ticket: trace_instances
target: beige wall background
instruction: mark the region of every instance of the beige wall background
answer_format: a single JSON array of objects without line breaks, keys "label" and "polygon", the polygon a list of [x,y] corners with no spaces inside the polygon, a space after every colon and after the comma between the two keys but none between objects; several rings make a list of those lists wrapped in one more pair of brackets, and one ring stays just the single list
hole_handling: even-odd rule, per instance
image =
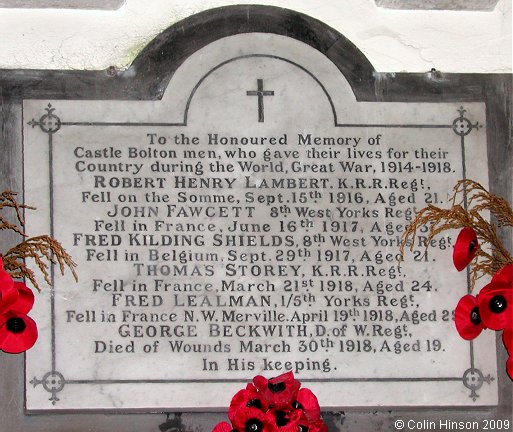
[{"label": "beige wall background", "polygon": [[[512,0],[499,0],[493,11],[441,10],[403,10],[378,7],[374,0],[273,0],[269,1],[217,0],[126,0],[118,10],[104,10],[61,8],[27,9],[27,5],[49,5],[48,1],[21,2],[22,8],[8,7],[16,4],[15,0],[2,0],[0,11],[0,69],[51,69],[100,70],[112,66],[123,68],[128,66],[142,48],[165,28],[193,14],[212,8],[238,4],[260,4],[292,9],[320,20],[332,27],[349,39],[363,52],[378,72],[425,72],[433,68],[445,72],[494,73],[512,72]],[[74,4],[70,0],[57,2],[57,4]]]}]

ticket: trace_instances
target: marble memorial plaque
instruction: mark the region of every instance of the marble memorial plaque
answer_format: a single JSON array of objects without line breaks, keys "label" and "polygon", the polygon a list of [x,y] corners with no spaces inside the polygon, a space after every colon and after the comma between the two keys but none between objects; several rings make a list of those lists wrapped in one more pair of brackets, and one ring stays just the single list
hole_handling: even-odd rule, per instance
[{"label": "marble memorial plaque", "polygon": [[426,251],[426,233],[420,232],[402,262],[398,253],[402,235],[416,211],[430,203],[446,207],[455,181],[467,177],[488,185],[485,107],[483,103],[442,103],[358,102],[346,79],[324,55],[302,43],[277,35],[247,34],[220,39],[196,52],[176,71],[160,101],[100,101],[30,100],[23,102],[25,199],[40,210],[27,216],[29,232],[48,232],[61,241],[78,265],[79,282],[54,270],[53,287],[39,295],[35,315],[40,325],[40,339],[27,354],[26,401],[28,410],[153,409],[211,409],[227,407],[232,394],[257,373],[270,377],[290,370],[318,396],[323,409],[352,406],[468,406],[497,404],[495,341],[491,332],[470,343],[460,339],[454,327],[453,311],[458,299],[468,291],[467,275],[453,270],[451,257],[454,236],[439,236]]}]

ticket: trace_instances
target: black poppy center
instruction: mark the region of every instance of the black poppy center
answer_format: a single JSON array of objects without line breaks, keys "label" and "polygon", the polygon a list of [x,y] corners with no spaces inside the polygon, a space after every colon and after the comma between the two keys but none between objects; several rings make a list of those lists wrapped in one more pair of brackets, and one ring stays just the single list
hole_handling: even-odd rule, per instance
[{"label": "black poppy center", "polygon": [[475,240],[471,240],[468,247],[468,254],[471,255],[473,253],[477,246],[477,241]]},{"label": "black poppy center", "polygon": [[258,399],[252,399],[247,402],[246,407],[252,407],[260,409],[264,408],[262,406],[262,405],[261,401]]},{"label": "black poppy center", "polygon": [[308,427],[303,425],[299,425],[299,432],[308,432]]},{"label": "black poppy center", "polygon": [[20,333],[24,331],[26,327],[26,325],[22,318],[17,317],[13,317],[8,319],[6,325],[7,330],[12,333],[16,333],[14,334]]},{"label": "black poppy center", "polygon": [[282,427],[287,425],[289,423],[289,419],[287,418],[287,414],[283,411],[277,411],[276,414],[276,423],[278,427]]},{"label": "black poppy center", "polygon": [[253,419],[248,420],[245,425],[245,432],[259,432],[263,431],[263,424],[260,420],[252,418]]},{"label": "black poppy center", "polygon": [[471,311],[470,316],[470,320],[472,324],[477,325],[481,324],[481,319],[478,307],[476,305]]},{"label": "black poppy center", "polygon": [[294,401],[292,404],[292,407],[295,409],[304,409],[304,408],[298,401]]},{"label": "black poppy center", "polygon": [[494,313],[499,313],[503,312],[506,308],[507,304],[505,297],[501,295],[499,295],[492,297],[489,304],[490,310]]},{"label": "black poppy center", "polygon": [[284,382],[282,382],[274,384],[269,382],[268,385],[269,390],[273,393],[278,393],[284,391],[286,388],[286,386]]}]

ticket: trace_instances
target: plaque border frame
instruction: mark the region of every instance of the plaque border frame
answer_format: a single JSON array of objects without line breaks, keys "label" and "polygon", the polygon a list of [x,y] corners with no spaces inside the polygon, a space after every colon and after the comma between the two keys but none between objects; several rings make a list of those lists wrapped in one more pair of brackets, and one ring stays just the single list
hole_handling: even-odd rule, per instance
[{"label": "plaque border frame", "polygon": [[[225,7],[209,10],[187,18],[159,34],[138,56],[126,71],[119,71],[112,67],[102,71],[4,70],[0,70],[0,113],[2,120],[1,139],[4,157],[0,162],[3,189],[23,190],[22,159],[23,128],[28,119],[23,118],[23,99],[118,100],[157,100],[161,98],[173,74],[192,53],[218,39],[242,33],[271,33],[286,36],[308,44],[329,58],[347,79],[358,101],[407,102],[482,102],[486,103],[487,135],[490,190],[511,201],[513,165],[512,136],[512,74],[446,74],[433,69],[425,73],[378,73],[361,52],[346,38],[320,21],[294,11],[275,7],[250,5]],[[6,430],[43,431],[67,431],[74,424],[73,430],[85,430],[92,427],[97,431],[126,430],[178,430],[210,429],[215,422],[212,414],[166,415],[160,425],[154,414],[137,414],[141,410],[92,410],[85,416],[70,410],[55,412],[43,411],[44,415],[27,415],[24,402],[24,356],[11,356],[1,353],[0,379],[4,386],[0,403],[0,419]],[[441,418],[441,413],[452,420],[481,419],[511,419],[512,386],[504,370],[506,355],[497,336],[499,404],[492,407],[407,407],[354,408],[326,414],[326,421],[330,429],[338,429],[349,419],[358,431],[367,425],[374,431],[378,424],[392,431],[394,419],[407,416],[413,419]],[[504,230],[501,234],[507,247],[511,248],[513,240]],[[2,246],[16,241],[13,235],[1,241]],[[106,419],[105,412],[114,414]]]},{"label": "plaque border frame", "polygon": [[[339,123],[336,109],[333,103],[333,99],[322,83],[313,73],[294,61],[279,56],[264,54],[247,54],[228,59],[213,67],[201,77],[191,91],[184,109],[183,121],[170,123],[120,122],[91,121],[87,122],[75,121],[63,121],[55,113],[56,109],[50,101],[38,121],[34,117],[26,124],[34,128],[38,128],[48,136],[49,169],[49,196],[50,236],[55,238],[54,227],[54,166],[53,162],[54,146],[54,135],[64,127],[132,127],[149,126],[184,127],[188,126],[188,114],[194,95],[204,81],[215,71],[232,62],[254,58],[264,58],[283,61],[296,67],[309,75],[322,89],[331,107],[335,128],[356,128],[443,129],[452,130],[460,139],[463,180],[466,176],[465,137],[474,130],[483,127],[477,121],[474,125],[465,115],[466,110],[462,107],[456,111],[460,114],[449,124],[390,124],[386,123],[374,124],[359,123],[355,124]],[[244,384],[245,380],[237,379],[90,379],[66,379],[56,364],[57,355],[55,347],[56,343],[55,286],[55,264],[50,267],[51,283],[50,287],[51,369],[39,378],[33,377],[30,383],[35,387],[40,385],[51,395],[49,399],[54,406],[60,400],[57,394],[61,392],[66,385],[97,384],[103,385],[122,384],[216,383],[229,382]],[[475,403],[479,396],[478,391],[485,382],[489,384],[496,379],[489,374],[485,376],[481,370],[475,366],[474,341],[469,341],[469,366],[461,377],[452,376],[436,377],[418,376],[405,378],[395,377],[302,379],[302,382],[353,382],[460,382],[470,390],[470,397]],[[471,291],[469,269],[466,273],[468,292]],[[27,412],[46,412],[46,409],[36,410],[27,410]],[[115,409],[120,412],[129,410],[129,408]],[[145,413],[149,408],[136,409]],[[463,202],[465,209],[467,205],[466,198]]]}]

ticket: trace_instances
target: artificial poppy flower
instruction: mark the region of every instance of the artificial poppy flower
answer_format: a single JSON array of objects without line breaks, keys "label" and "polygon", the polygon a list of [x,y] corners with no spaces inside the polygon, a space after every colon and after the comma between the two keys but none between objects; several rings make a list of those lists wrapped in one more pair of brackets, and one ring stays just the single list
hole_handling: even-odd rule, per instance
[{"label": "artificial poppy flower", "polygon": [[479,311],[481,319],[486,327],[495,330],[502,330],[513,325],[513,290],[502,283],[496,283],[492,282],[481,290],[478,296]]},{"label": "artificial poppy flower", "polygon": [[328,428],[326,424],[321,420],[320,419],[314,422],[308,422],[305,418],[304,420],[300,420],[299,425],[299,432],[328,432]]},{"label": "artificial poppy flower", "polygon": [[15,288],[14,283],[11,285],[6,285],[0,286],[0,314],[4,313],[12,308],[17,302],[19,298],[19,291]]},{"label": "artificial poppy flower", "polygon": [[508,327],[504,329],[502,336],[503,342],[506,349],[510,357],[513,356],[513,327]]},{"label": "artificial poppy flower", "polygon": [[262,411],[256,408],[241,407],[235,412],[235,416],[232,422],[233,428],[239,432],[271,432],[272,430],[271,426],[267,423],[266,414]]},{"label": "artificial poppy flower", "polygon": [[300,410],[270,409],[266,414],[267,423],[273,426],[273,432],[297,432],[299,429],[299,422],[302,417],[302,413]]},{"label": "artificial poppy flower", "polygon": [[317,398],[311,390],[307,388],[301,388],[298,392],[295,402],[293,404],[294,408],[302,410],[307,420],[311,422],[317,421],[320,417],[320,407]]},{"label": "artificial poppy flower", "polygon": [[22,282],[14,282],[14,287],[18,292],[18,297],[16,302],[11,306],[10,310],[22,314],[27,314],[32,308],[34,304],[35,299],[33,291],[29,288]]},{"label": "artificial poppy flower", "polygon": [[491,282],[498,284],[504,285],[513,288],[513,264],[509,264],[501,269],[497,272],[495,274],[492,278]]},{"label": "artificial poppy flower", "polygon": [[320,418],[320,409],[317,399],[309,389],[300,390],[301,383],[294,378],[293,372],[287,372],[275,378],[268,380],[262,376],[256,376],[253,380],[253,384],[249,384],[243,389],[236,393],[231,402],[229,412],[231,424],[224,422],[218,423],[212,432],[328,432],[327,427]]},{"label": "artificial poppy flower", "polygon": [[238,391],[232,399],[228,412],[228,416],[231,422],[233,423],[235,415],[238,409],[242,407],[255,408],[259,409],[265,412],[268,408],[268,405],[263,397],[252,384],[248,384],[246,388]]},{"label": "artificial poppy flower", "polygon": [[455,323],[457,331],[462,338],[466,340],[471,340],[477,337],[482,331],[485,328],[480,315],[480,311],[477,298],[469,294],[462,297],[458,303],[455,310]]},{"label": "artificial poppy flower", "polygon": [[2,259],[0,256],[0,313],[3,313],[10,309],[14,303],[18,300],[19,293],[12,278],[9,273],[4,270],[3,265]]},{"label": "artificial poppy flower", "polygon": [[213,432],[231,432],[233,429],[231,425],[229,423],[225,422],[221,422],[217,424],[212,431]]},{"label": "artificial poppy flower", "polygon": [[262,376],[256,376],[253,380],[255,387],[261,392],[268,403],[274,407],[278,408],[290,405],[295,399],[301,385],[299,381],[295,379],[291,371],[269,380],[268,380]]},{"label": "artificial poppy flower", "polygon": [[478,241],[476,233],[473,228],[467,227],[461,230],[458,236],[454,247],[453,254],[453,262],[455,266],[458,271],[462,271],[472,260],[476,256],[478,249]]},{"label": "artificial poppy flower", "polygon": [[29,316],[9,311],[0,316],[0,349],[5,352],[15,354],[25,351],[33,346],[36,341],[38,336],[37,325]]}]

